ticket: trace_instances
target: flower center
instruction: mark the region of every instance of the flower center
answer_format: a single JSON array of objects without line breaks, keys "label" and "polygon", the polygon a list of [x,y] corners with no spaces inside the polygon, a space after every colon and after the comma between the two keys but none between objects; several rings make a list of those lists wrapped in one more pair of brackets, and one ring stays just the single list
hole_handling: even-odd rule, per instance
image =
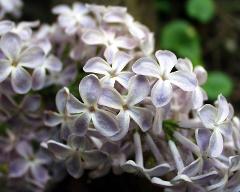
[{"label": "flower center", "polygon": [[90,106],[88,109],[90,113],[91,111],[91,113],[95,112],[95,107],[94,106]]}]

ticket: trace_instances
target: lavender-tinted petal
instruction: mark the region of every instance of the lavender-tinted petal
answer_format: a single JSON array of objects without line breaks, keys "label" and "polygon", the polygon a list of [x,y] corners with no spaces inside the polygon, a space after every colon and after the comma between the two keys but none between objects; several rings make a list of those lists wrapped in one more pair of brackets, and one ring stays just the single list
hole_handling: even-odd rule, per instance
[{"label": "lavender-tinted petal", "polygon": [[71,131],[73,133],[80,136],[84,136],[86,133],[89,126],[90,120],[91,120],[91,116],[88,113],[84,113],[82,114],[76,119],[72,128]]},{"label": "lavender-tinted petal", "polygon": [[96,104],[100,95],[102,90],[101,85],[98,78],[94,75],[89,75],[85,77],[84,77],[81,81],[79,85],[79,90],[81,97],[84,102],[84,103],[92,105],[92,104]]},{"label": "lavender-tinted petal", "polygon": [[218,97],[218,103],[217,122],[221,122],[220,123],[224,121],[228,116],[230,111],[229,110],[229,106],[227,101],[225,97],[221,94]]},{"label": "lavender-tinted petal", "polygon": [[126,66],[130,61],[132,58],[133,57],[128,54],[124,52],[120,51],[119,51],[114,55],[113,60],[112,66],[115,71],[116,69],[116,72],[121,72]]},{"label": "lavender-tinted petal", "polygon": [[45,183],[49,178],[49,175],[47,169],[42,166],[39,164],[33,164],[30,169],[33,176],[35,180],[41,183]]},{"label": "lavender-tinted petal", "polygon": [[0,75],[1,73],[0,78],[0,82],[4,81],[9,75],[10,74],[12,69],[10,64],[9,61],[1,59],[0,62]]},{"label": "lavender-tinted petal", "polygon": [[65,163],[66,165],[67,170],[70,175],[76,179],[80,178],[82,175],[84,171],[83,168],[80,156],[78,155],[80,154],[75,153],[74,155],[69,157],[66,161]]},{"label": "lavender-tinted petal", "polygon": [[151,128],[152,124],[153,115],[152,114],[150,110],[144,108],[138,107],[131,107],[128,111],[129,114],[132,119],[136,122],[143,132],[145,132]]},{"label": "lavender-tinted petal", "polygon": [[208,151],[211,157],[217,157],[222,153],[223,149],[223,138],[219,130],[214,130],[210,138],[209,144]]},{"label": "lavender-tinted petal", "polygon": [[154,167],[150,169],[145,169],[145,171],[150,177],[154,177],[161,176],[165,174],[170,171],[170,167],[171,168],[169,164],[165,163],[163,164],[161,164]]},{"label": "lavender-tinted petal", "polygon": [[126,100],[126,101],[128,104],[129,105],[134,105],[140,102],[146,98],[146,96],[148,96],[150,89],[150,85],[148,79],[141,75],[136,75],[130,79],[128,90],[128,94]]},{"label": "lavender-tinted petal", "polygon": [[68,88],[65,87],[61,89],[57,92],[55,100],[56,104],[56,106],[58,110],[61,114],[65,113],[67,103],[69,95],[69,91]]},{"label": "lavender-tinted petal", "polygon": [[161,107],[168,104],[170,101],[172,97],[172,91],[173,93],[172,87],[170,82],[166,80],[164,81],[163,81],[159,79],[155,84],[152,89],[151,92],[151,97],[152,101],[156,108],[157,107]]},{"label": "lavender-tinted petal", "polygon": [[123,101],[121,96],[114,88],[108,87],[104,87],[106,88],[103,88],[101,95],[98,101],[98,104],[109,107],[115,109],[121,109],[122,105],[123,105]]},{"label": "lavender-tinted petal", "polygon": [[27,161],[23,159],[18,159],[14,160],[10,162],[9,171],[9,176],[14,178],[15,177],[21,177],[28,171],[29,165]]},{"label": "lavender-tinted petal", "polygon": [[197,81],[195,75],[195,74],[183,71],[175,71],[177,72],[173,72],[168,75],[168,78],[172,84],[173,84],[185,91],[191,91],[195,90],[195,89],[197,85]]},{"label": "lavender-tinted petal", "polygon": [[84,112],[86,110],[86,106],[81,102],[74,96],[71,94],[70,93],[67,103],[67,111],[71,114],[75,114]]},{"label": "lavender-tinted petal", "polygon": [[148,76],[159,78],[160,76],[160,71],[161,73],[159,65],[156,62],[156,61],[150,58],[144,57],[139,59],[133,64],[132,68],[133,72],[137,73],[136,74]]},{"label": "lavender-tinted petal", "polygon": [[23,94],[27,93],[31,88],[32,84],[32,79],[29,73],[23,68],[19,66],[17,67],[12,69],[11,80],[11,82],[13,89],[16,93]]},{"label": "lavender-tinted petal", "polygon": [[132,50],[130,49],[134,49],[137,45],[137,41],[132,38],[126,37],[124,36],[121,36],[117,37],[114,41],[114,45],[115,45],[120,48]]},{"label": "lavender-tinted petal", "polygon": [[203,162],[201,158],[199,158],[197,159],[185,167],[184,168],[181,172],[181,174],[184,174],[190,177],[195,176],[202,171]]},{"label": "lavender-tinted petal", "polygon": [[160,50],[156,52],[155,55],[160,65],[161,69],[161,70],[163,73],[164,74],[169,74],[177,62],[177,58],[175,54],[169,51],[165,50]]},{"label": "lavender-tinted petal", "polygon": [[21,103],[21,107],[24,111],[31,112],[35,112],[40,108],[41,100],[41,96],[39,95],[27,95],[27,97],[26,95]]},{"label": "lavender-tinted petal", "polygon": [[62,65],[63,65],[61,61],[56,56],[52,55],[51,55],[47,58],[46,59],[44,63],[44,65],[46,68],[47,69],[50,71],[59,72],[62,70]]},{"label": "lavender-tinted petal", "polygon": [[20,63],[22,67],[23,66],[29,68],[35,68],[42,64],[43,64],[44,56],[45,54],[43,50],[39,47],[30,47],[32,48],[27,48],[21,55],[21,57],[19,61],[19,65]]},{"label": "lavender-tinted petal", "polygon": [[111,70],[111,68],[107,62],[101,58],[99,57],[95,57],[90,59],[89,59],[84,66],[83,69],[85,72],[92,73],[107,75],[108,75]]},{"label": "lavender-tinted petal", "polygon": [[58,125],[63,121],[63,117],[59,114],[55,112],[49,111],[45,111],[44,114],[43,120],[45,125],[48,126],[53,127]]},{"label": "lavender-tinted petal", "polygon": [[197,144],[201,150],[203,152],[207,150],[209,143],[209,142],[211,135],[211,131],[207,129],[197,129],[195,132],[195,137]]},{"label": "lavender-tinted petal", "polygon": [[120,72],[115,78],[115,80],[125,88],[127,89],[128,88],[128,84],[130,79],[134,74],[134,73],[126,71],[127,72],[123,71],[125,72]]},{"label": "lavender-tinted petal", "polygon": [[205,105],[198,110],[198,114],[200,118],[200,119],[206,128],[213,128],[215,125],[215,120],[217,116],[217,112],[216,108],[209,104],[207,104]]},{"label": "lavender-tinted petal", "polygon": [[162,180],[162,179],[157,177],[153,177],[151,180],[152,183],[158,185],[168,187],[170,187],[174,185],[169,181]]},{"label": "lavender-tinted petal", "polygon": [[50,140],[47,142],[48,150],[53,153],[56,158],[60,160],[64,160],[71,155],[72,151],[70,147],[61,143],[57,142],[53,140]]},{"label": "lavender-tinted petal", "polygon": [[21,141],[23,142],[18,143],[16,147],[16,152],[17,150],[18,154],[27,159],[28,158],[32,156],[33,154],[33,150],[31,145],[25,141]]},{"label": "lavender-tinted petal", "polygon": [[84,152],[84,156],[85,166],[91,169],[94,168],[95,168],[102,163],[107,160],[107,155],[104,153],[100,151],[94,150],[89,150],[91,151],[86,151]]},{"label": "lavender-tinted petal", "polygon": [[104,136],[109,137],[111,137],[118,133],[120,131],[118,123],[116,119],[113,115],[108,112],[101,110],[97,110],[92,116],[92,120],[95,128]]},{"label": "lavender-tinted petal", "polygon": [[21,45],[22,42],[20,38],[17,34],[12,33],[8,33],[4,35],[3,35],[0,41],[0,47],[2,51],[8,59],[16,59],[19,53],[20,53]]},{"label": "lavender-tinted petal", "polygon": [[39,90],[43,88],[45,83],[46,77],[46,73],[45,68],[41,67],[39,67],[35,69],[32,75],[32,86],[33,90]]},{"label": "lavender-tinted petal", "polygon": [[81,36],[83,42],[90,45],[94,45],[105,44],[105,38],[102,32],[95,30],[91,30],[84,32],[82,36],[82,38]]}]

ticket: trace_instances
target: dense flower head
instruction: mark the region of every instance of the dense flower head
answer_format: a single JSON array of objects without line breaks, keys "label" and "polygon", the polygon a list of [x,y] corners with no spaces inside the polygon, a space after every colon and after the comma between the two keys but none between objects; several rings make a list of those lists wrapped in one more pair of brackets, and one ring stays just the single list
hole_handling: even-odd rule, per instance
[{"label": "dense flower head", "polygon": [[[79,3],[75,3],[71,6],[59,5],[52,9],[58,20],[52,24],[41,24],[35,21],[15,23],[9,20],[0,20],[0,128],[4,131],[0,135],[0,164],[0,176],[10,180],[19,179],[27,188],[15,185],[16,190],[37,191],[44,191],[49,183],[60,181],[65,175],[63,169],[74,178],[80,178],[86,169],[90,178],[100,177],[112,170],[116,174],[127,172],[143,177],[166,191],[240,191],[240,120],[234,113],[233,107],[221,93],[214,104],[207,103],[207,95],[201,86],[207,81],[207,71],[201,66],[194,67],[188,58],[179,58],[170,50],[158,50],[154,52],[154,34],[145,26],[134,20],[125,7],[92,5]],[[0,6],[7,13],[20,6],[19,1],[10,0],[8,4],[0,0]]]}]

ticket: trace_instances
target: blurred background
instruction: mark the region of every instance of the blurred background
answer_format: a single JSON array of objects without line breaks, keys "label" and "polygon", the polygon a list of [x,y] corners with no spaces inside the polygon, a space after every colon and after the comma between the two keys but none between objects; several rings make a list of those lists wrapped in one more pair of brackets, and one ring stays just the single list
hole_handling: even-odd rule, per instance
[{"label": "blurred background", "polygon": [[[239,114],[240,110],[240,46],[239,42],[240,26],[240,4],[239,0],[148,0],[84,0],[83,2],[107,5],[117,5],[126,6],[131,14],[140,22],[145,24],[155,33],[156,45],[156,49],[168,49],[175,52],[180,57],[187,57],[192,60],[194,65],[202,65],[208,70],[209,74],[208,80],[204,88],[207,92],[211,101],[214,101],[220,92],[229,99],[234,106],[236,113]],[[160,191],[141,179],[130,175],[116,176],[109,175],[105,177],[91,182],[85,178],[81,179],[83,184],[70,178],[56,188],[56,191],[77,191],[81,189],[84,191],[138,191]],[[51,23],[55,21],[56,17],[51,14],[51,8],[60,3],[71,4],[75,0],[24,0],[23,15],[19,20],[39,20],[43,22]],[[142,182],[146,183],[143,188]]]}]

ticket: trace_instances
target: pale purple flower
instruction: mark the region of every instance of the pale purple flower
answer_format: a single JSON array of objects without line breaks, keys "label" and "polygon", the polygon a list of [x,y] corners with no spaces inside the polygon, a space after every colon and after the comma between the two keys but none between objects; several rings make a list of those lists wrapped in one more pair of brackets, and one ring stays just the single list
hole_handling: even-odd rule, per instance
[{"label": "pale purple flower", "polygon": [[45,111],[44,117],[44,121],[45,125],[52,127],[57,127],[55,126],[61,125],[61,128],[60,135],[63,139],[67,139],[68,135],[69,137],[71,127],[72,127],[73,122],[76,117],[68,112],[66,105],[67,105],[67,101],[69,97],[69,90],[66,88],[61,88],[63,89],[59,90],[56,96],[55,101],[58,112],[50,111]]},{"label": "pale purple flower", "polygon": [[86,72],[90,73],[94,73],[102,76],[101,81],[104,84],[114,87],[116,81],[126,88],[128,87],[128,83],[129,79],[133,76],[133,73],[128,71],[123,71],[132,58],[131,56],[124,52],[120,51],[119,51],[111,57],[113,58],[111,59],[105,55],[107,61],[99,57],[94,57],[88,60],[82,69]]},{"label": "pale purple flower", "polygon": [[82,28],[92,28],[95,26],[95,22],[91,16],[89,14],[89,10],[84,4],[75,2],[71,8],[65,5],[59,5],[53,8],[53,13],[59,15],[58,20],[59,25],[64,28],[66,33],[71,35],[75,33],[79,30],[82,30]]},{"label": "pale purple flower", "polygon": [[38,90],[43,88],[45,84],[46,81],[47,71],[51,72],[56,73],[60,72],[62,69],[62,64],[60,60],[57,57],[53,55],[49,55],[44,61],[42,65],[34,69],[32,77],[32,86],[33,90]]},{"label": "pale purple flower", "polygon": [[207,73],[205,69],[201,66],[198,66],[193,69],[193,66],[190,60],[188,59],[178,59],[178,61],[176,65],[177,70],[181,70],[192,73],[195,73],[197,80],[197,85],[195,89],[191,93],[193,109],[198,109],[202,106],[204,101],[207,100],[207,94],[204,89],[199,86],[202,85],[206,82],[207,78]]},{"label": "pale purple flower", "polygon": [[32,146],[28,143],[24,141],[21,142],[16,145],[16,150],[20,157],[10,162],[9,172],[9,176],[13,178],[21,177],[30,172],[32,176],[37,182],[41,183],[45,183],[49,178],[48,172],[44,165],[46,165],[49,163],[49,159],[43,152],[39,151],[36,155],[33,151]]},{"label": "pale purple flower", "polygon": [[204,126],[208,129],[212,130],[212,134],[210,138],[209,144],[209,148],[208,149],[213,157],[217,157],[218,156],[222,153],[223,149],[223,136],[231,134],[231,123],[229,119],[229,115],[231,115],[228,102],[226,100],[224,96],[220,95],[219,94],[218,99],[217,108],[211,105],[207,104],[198,110],[198,114]]},{"label": "pale purple flower", "polygon": [[18,35],[12,33],[8,33],[3,36],[2,37],[0,41],[0,48],[1,50],[4,54],[4,58],[0,58],[0,70],[1,74],[0,78],[0,82],[4,81],[8,76],[11,76],[11,82],[13,89],[16,93],[22,94],[26,93],[31,89],[32,85],[32,80],[31,76],[27,70],[24,68],[28,68],[33,69],[41,65],[44,57],[44,52],[38,47],[24,47],[24,44]]},{"label": "pale purple flower", "polygon": [[177,63],[177,58],[172,52],[164,50],[164,51],[160,50],[155,53],[155,55],[159,63],[159,64],[154,60],[150,58],[145,57],[141,58],[134,63],[132,68],[135,73],[138,74],[156,78],[157,80],[153,87],[151,91],[151,97],[153,104],[157,107],[161,107],[169,103],[172,97],[173,90],[172,88],[172,84],[180,88],[185,91],[192,91],[196,88],[197,84],[196,78],[194,74],[192,73],[181,70],[173,72],[171,72],[173,68]]},{"label": "pale purple flower", "polygon": [[88,144],[85,138],[83,137],[78,136],[74,135],[70,135],[68,139],[67,145],[51,140],[50,139],[47,143],[48,147],[48,150],[52,152],[58,160],[60,160],[65,161],[65,165],[67,170],[69,174],[75,178],[80,178],[84,172],[84,168],[92,169],[96,168],[96,167],[107,159],[107,155],[104,153],[98,150],[94,149],[86,149],[88,148]]},{"label": "pale purple flower", "polygon": [[98,132],[104,136],[110,138],[117,134],[119,131],[119,126],[115,116],[113,114],[98,107],[97,103],[102,93],[102,88],[99,79],[94,75],[88,75],[82,79],[79,85],[79,92],[83,103],[78,100],[77,98],[70,94],[67,104],[67,109],[70,113],[78,116],[74,125],[73,130],[74,133],[80,135],[85,135],[86,132],[91,121]]},{"label": "pale purple flower", "polygon": [[107,48],[110,48],[116,50],[116,51],[120,49],[130,50],[134,49],[137,45],[137,43],[135,39],[125,35],[118,36],[114,30],[105,29],[99,28],[101,29],[94,29],[88,30],[82,34],[82,41],[87,44],[90,45],[103,45]]},{"label": "pale purple flower", "polygon": [[128,90],[128,94],[125,96],[120,95],[114,88],[107,87],[103,88],[103,90],[98,102],[101,105],[109,107],[115,109],[119,110],[118,116],[119,123],[121,130],[121,131],[116,137],[120,137],[121,138],[127,134],[129,128],[130,120],[131,118],[138,125],[143,132],[145,132],[151,128],[152,124],[152,120],[153,116],[151,111],[149,109],[138,106],[138,104],[144,100],[148,95],[150,89],[150,85],[147,79],[143,76],[139,75],[132,77],[129,83]]}]

